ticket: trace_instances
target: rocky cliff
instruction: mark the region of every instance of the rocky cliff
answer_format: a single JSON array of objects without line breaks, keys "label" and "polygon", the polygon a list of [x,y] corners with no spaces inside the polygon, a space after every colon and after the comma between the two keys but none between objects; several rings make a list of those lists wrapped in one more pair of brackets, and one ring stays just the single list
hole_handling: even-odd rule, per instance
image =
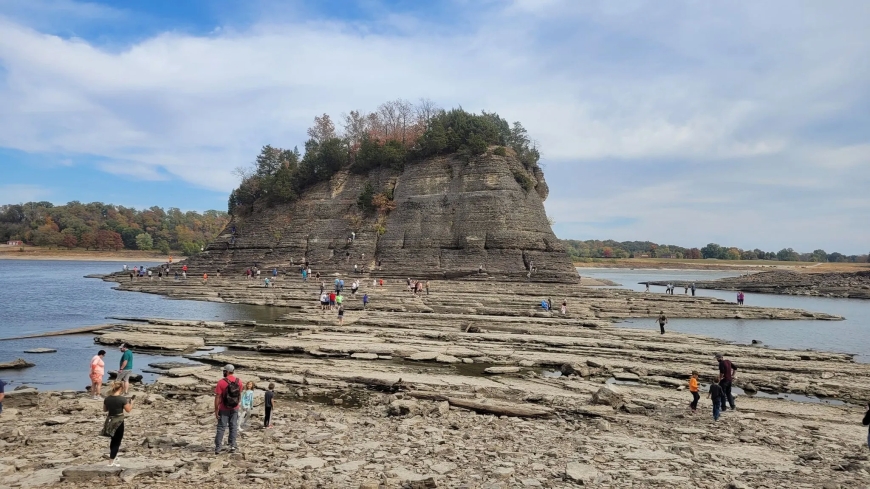
[{"label": "rocky cliff", "polygon": [[[265,270],[277,267],[283,271],[295,271],[301,262],[307,261],[315,272],[353,274],[355,264],[362,272],[377,271],[378,276],[426,278],[456,278],[476,275],[481,265],[488,277],[500,279],[525,279],[530,270],[532,280],[573,281],[578,276],[562,246],[550,228],[543,204],[549,192],[540,168],[527,169],[508,151],[506,157],[489,153],[467,160],[455,155],[435,157],[407,165],[403,171],[376,169],[363,176],[342,170],[330,180],[309,188],[294,203],[270,208],[257,206],[247,215],[237,215],[220,236],[206,247],[205,252],[190,258],[188,263],[195,271],[220,269],[235,272],[256,264]],[[391,191],[395,208],[387,213],[365,212],[356,204],[367,183],[371,184],[374,192]]]}]

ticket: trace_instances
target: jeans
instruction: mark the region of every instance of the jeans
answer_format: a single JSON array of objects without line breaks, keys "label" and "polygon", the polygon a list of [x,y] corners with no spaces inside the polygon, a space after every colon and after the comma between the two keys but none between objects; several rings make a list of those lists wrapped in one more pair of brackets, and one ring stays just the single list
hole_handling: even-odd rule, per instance
[{"label": "jeans", "polygon": [[726,400],[729,406],[730,405],[731,409],[735,409],[735,400],[733,396],[731,391],[732,387],[732,382],[723,380],[718,383],[723,391],[724,395],[721,399],[721,410],[724,411],[726,410]]},{"label": "jeans", "polygon": [[264,423],[264,427],[269,427],[271,422],[271,418],[272,408],[267,406],[265,408]]},{"label": "jeans", "polygon": [[691,392],[693,399],[690,405],[690,408],[694,411],[696,410],[698,402],[699,402],[700,396],[698,392]]},{"label": "jeans", "polygon": [[239,414],[238,410],[220,410],[215,440],[215,451],[219,451],[222,445],[224,433],[229,424],[229,437],[228,442],[231,448],[236,448],[236,441],[238,429],[238,422]]},{"label": "jeans", "polygon": [[720,416],[720,404],[718,399],[714,399],[713,402],[713,417],[714,421],[718,420]]},{"label": "jeans", "polygon": [[124,434],[124,424],[123,421],[116,430],[111,438],[110,445],[110,459],[114,459],[117,457]]},{"label": "jeans", "polygon": [[870,430],[868,430],[868,447],[870,447]]},{"label": "jeans", "polygon": [[665,325],[664,323],[660,323],[660,326],[661,334],[665,334]]}]

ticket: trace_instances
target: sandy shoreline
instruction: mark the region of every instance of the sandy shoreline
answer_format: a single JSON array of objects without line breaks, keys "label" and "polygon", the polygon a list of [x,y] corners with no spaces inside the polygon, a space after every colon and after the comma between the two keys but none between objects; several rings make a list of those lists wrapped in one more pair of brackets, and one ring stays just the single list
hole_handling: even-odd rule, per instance
[{"label": "sandy shoreline", "polygon": [[[62,261],[93,261],[130,262],[134,264],[141,261],[156,262],[167,262],[170,256],[159,252],[127,251],[117,251],[53,250],[25,247],[23,253],[16,247],[5,247],[0,247],[0,260],[39,260]],[[172,254],[173,262],[185,259],[182,256]]]}]

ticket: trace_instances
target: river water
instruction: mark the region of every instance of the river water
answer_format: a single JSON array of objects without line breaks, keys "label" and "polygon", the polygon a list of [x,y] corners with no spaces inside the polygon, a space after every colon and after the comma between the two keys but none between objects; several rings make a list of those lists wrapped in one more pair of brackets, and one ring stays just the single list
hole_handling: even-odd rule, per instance
[{"label": "river water", "polygon": [[[0,260],[0,339],[107,323],[110,316],[124,316],[214,320],[251,319],[261,322],[273,322],[283,313],[280,308],[170,299],[158,295],[117,291],[113,289],[114,284],[97,279],[84,278],[85,275],[110,273],[121,269],[124,264],[115,262]],[[20,370],[0,370],[0,378],[10,383],[10,389],[23,382],[44,389],[82,389],[87,385],[90,359],[102,348],[108,352],[105,358],[106,371],[117,369],[121,353],[116,349],[93,344],[94,334],[0,341],[0,363],[22,357],[37,366]],[[188,361],[183,358],[135,353],[134,370],[139,373],[152,361]],[[39,347],[58,349],[57,353],[29,354],[23,351]],[[140,262],[134,264],[150,266],[160,263]],[[154,375],[145,373],[145,381],[153,380]]]},{"label": "river water", "polygon": [[[676,331],[713,337],[743,344],[758,340],[771,347],[790,349],[808,349],[856,354],[855,361],[870,363],[870,301],[854,299],[842,299],[762,294],[746,294],[745,304],[755,306],[793,308],[839,315],[845,317],[845,321],[799,321],[743,320],[736,319],[714,320],[670,319],[667,328]],[[675,282],[711,280],[721,278],[739,276],[739,272],[695,270],[656,270],[588,268],[578,268],[582,276],[606,279],[619,283],[619,287],[642,292],[646,287],[639,282],[663,280]],[[617,324],[624,327],[659,329],[652,318],[635,318]],[[719,298],[736,303],[736,292],[698,289],[695,295]],[[665,286],[650,286],[650,293],[664,294]],[[677,288],[674,294],[683,294],[685,289]]]},{"label": "river water", "polygon": [[[215,320],[252,319],[262,323],[275,322],[283,312],[280,308],[170,299],[157,295],[116,291],[113,283],[83,277],[90,274],[104,274],[119,270],[124,264],[109,262],[0,260],[0,338],[4,338],[106,323],[111,316],[125,316]],[[857,354],[856,361],[870,362],[870,301],[751,294],[746,297],[746,304],[775,307],[792,307],[846,316],[846,321],[671,320],[668,327],[672,330],[709,336],[740,343],[748,343],[755,339],[776,348],[815,349]],[[8,341],[0,341],[0,362],[23,358],[37,365],[29,369],[0,371],[0,378],[10,383],[9,388],[25,383],[45,389],[83,389],[87,382],[89,360],[101,348],[93,343],[93,334]],[[706,280],[736,275],[734,273],[713,271],[592,269],[582,268],[581,275],[612,280],[625,288],[642,291],[644,286],[637,283],[648,280]],[[159,361],[189,361],[183,358],[135,353],[134,369],[141,373],[148,363]],[[625,320],[617,326],[657,329],[651,317]],[[106,348],[106,360],[107,370],[115,369],[121,357],[117,349]],[[697,294],[735,301],[735,293],[721,291],[699,290]],[[29,354],[23,351],[39,347],[58,349],[57,353]],[[663,293],[664,287],[651,287],[651,293]],[[153,380],[154,375],[145,373],[145,381]],[[136,265],[157,265],[145,262]]]}]

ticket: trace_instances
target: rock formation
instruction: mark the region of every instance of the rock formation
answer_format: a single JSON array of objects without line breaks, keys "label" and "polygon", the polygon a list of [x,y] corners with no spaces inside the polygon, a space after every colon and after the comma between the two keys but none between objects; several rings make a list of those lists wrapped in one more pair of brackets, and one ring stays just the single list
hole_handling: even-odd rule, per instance
[{"label": "rock formation", "polygon": [[[435,157],[407,165],[402,172],[380,168],[363,175],[341,170],[329,182],[322,182],[308,189],[294,203],[268,208],[258,204],[249,215],[237,215],[225,231],[200,254],[188,259],[189,268],[199,273],[223,270],[238,272],[255,264],[263,269],[296,270],[302,261],[311,264],[313,270],[323,273],[353,273],[355,264],[361,272],[376,270],[381,262],[380,276],[427,278],[455,278],[477,274],[479,266],[493,279],[525,279],[530,270],[534,281],[576,281],[577,274],[559,241],[551,230],[543,204],[549,190],[540,169],[528,170],[508,151],[506,157],[489,153],[467,160],[455,155]],[[368,182],[376,192],[392,194],[395,209],[387,213],[363,212],[357,203]]]}]

